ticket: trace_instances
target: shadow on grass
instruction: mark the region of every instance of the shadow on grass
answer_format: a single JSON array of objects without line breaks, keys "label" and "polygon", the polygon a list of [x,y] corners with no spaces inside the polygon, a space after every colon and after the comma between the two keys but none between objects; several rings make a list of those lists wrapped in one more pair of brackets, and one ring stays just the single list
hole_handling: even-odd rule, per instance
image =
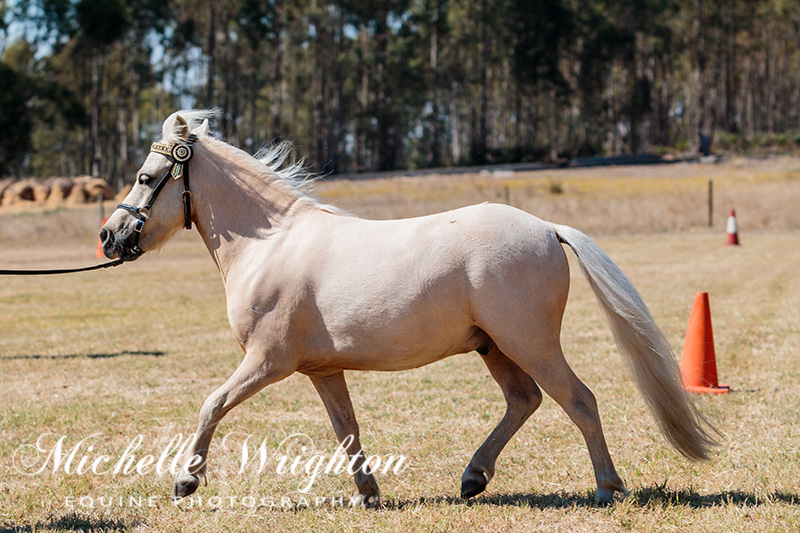
[{"label": "shadow on grass", "polygon": [[108,519],[83,516],[73,513],[58,518],[50,519],[44,522],[39,522],[33,525],[16,526],[12,526],[5,524],[0,525],[0,533],[25,533],[39,531],[73,531],[96,532],[123,531],[129,531],[138,526],[142,526],[145,524],[137,520],[131,522],[120,519]]},{"label": "shadow on grass", "polygon": [[16,355],[0,356],[0,360],[12,360],[43,359],[56,360],[82,358],[97,359],[112,358],[131,355],[134,356],[150,356],[157,357],[164,356],[166,352],[160,351],[141,351],[137,350],[133,351],[127,350],[113,353],[79,354],[57,355],[41,355],[37,354],[31,355]]},{"label": "shadow on grass", "polygon": [[[730,491],[708,494],[700,494],[691,489],[677,490],[667,490],[659,486],[631,490],[624,502],[629,506],[644,508],[679,506],[697,509],[729,505],[741,507],[754,507],[776,503],[780,503],[800,506],[800,495],[778,492],[761,495],[740,491]],[[444,504],[449,505],[465,504],[469,506],[479,506],[484,505],[510,507],[524,507],[540,509],[562,509],[584,507],[598,507],[594,500],[594,493],[577,493],[560,492],[556,493],[542,493],[490,495],[479,496],[466,501],[456,496],[439,496],[405,500],[382,500],[378,508],[388,510],[399,510],[419,506]]]}]

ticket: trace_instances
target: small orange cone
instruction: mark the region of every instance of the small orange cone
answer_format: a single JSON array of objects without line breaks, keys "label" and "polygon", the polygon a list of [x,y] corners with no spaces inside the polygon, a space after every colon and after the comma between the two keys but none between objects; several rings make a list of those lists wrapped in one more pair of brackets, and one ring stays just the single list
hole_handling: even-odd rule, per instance
[{"label": "small orange cone", "polygon": [[738,227],[736,219],[735,209],[732,208],[730,214],[728,218],[726,227],[727,237],[727,241],[726,245],[739,245],[738,234]]},{"label": "small orange cone", "polygon": [[[103,252],[102,242],[101,241],[99,237],[98,236],[98,241],[96,253],[96,257],[99,258],[104,258],[105,256]],[[107,216],[102,220],[101,227],[102,228],[108,220]]]},{"label": "small orange cone", "polygon": [[709,300],[707,292],[697,292],[690,316],[680,368],[684,387],[687,391],[697,393],[729,393],[729,386],[718,382]]}]

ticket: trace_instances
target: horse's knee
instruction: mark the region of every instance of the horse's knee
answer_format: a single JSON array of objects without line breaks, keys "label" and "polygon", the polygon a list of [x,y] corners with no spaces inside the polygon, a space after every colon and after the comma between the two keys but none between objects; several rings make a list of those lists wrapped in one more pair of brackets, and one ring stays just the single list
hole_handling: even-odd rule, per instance
[{"label": "horse's knee", "polygon": [[213,424],[219,421],[224,415],[223,409],[227,395],[214,393],[207,398],[200,409],[199,416],[200,423],[205,426]]}]

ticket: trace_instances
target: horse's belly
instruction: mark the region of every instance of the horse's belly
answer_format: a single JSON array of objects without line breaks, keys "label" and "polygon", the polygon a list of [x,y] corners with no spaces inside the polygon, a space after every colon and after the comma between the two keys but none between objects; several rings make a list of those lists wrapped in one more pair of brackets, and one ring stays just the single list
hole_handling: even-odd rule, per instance
[{"label": "horse's belly", "polygon": [[343,343],[335,349],[311,352],[301,365],[298,371],[310,373],[324,369],[391,371],[413,369],[437,361],[452,355],[471,352],[476,350],[484,353],[488,352],[492,342],[488,335],[477,327],[471,327],[457,335],[435,334],[425,338],[414,338],[390,339],[386,337],[372,339],[365,337],[354,343]]},{"label": "horse's belly", "polygon": [[332,362],[336,361],[344,368],[370,370],[399,370],[418,367],[451,355],[478,349],[489,342],[487,336],[476,327],[469,315],[467,301],[458,291],[439,286],[439,290],[404,298],[397,295],[388,295],[387,299],[354,297],[334,307],[320,309],[319,328],[309,340],[309,359]]}]

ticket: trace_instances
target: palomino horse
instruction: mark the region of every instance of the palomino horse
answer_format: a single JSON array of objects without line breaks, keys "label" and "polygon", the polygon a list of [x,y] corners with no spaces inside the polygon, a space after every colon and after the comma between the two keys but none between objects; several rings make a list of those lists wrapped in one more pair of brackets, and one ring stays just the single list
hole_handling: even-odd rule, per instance
[{"label": "palomino horse", "polygon": [[419,218],[383,221],[365,220],[318,203],[297,187],[299,168],[281,169],[286,149],[273,150],[259,160],[208,135],[207,111],[180,111],[163,123],[161,142],[154,144],[129,195],[100,231],[106,257],[135,257],[164,245],[181,227],[195,225],[220,271],[225,288],[230,325],[245,354],[240,366],[202,405],[196,434],[175,483],[173,497],[178,499],[194,493],[205,474],[208,450],[215,428],[228,411],[266,386],[299,371],[309,377],[322,399],[340,443],[344,443],[355,468],[356,500],[363,502],[379,497],[378,484],[363,463],[359,432],[343,370],[405,370],[425,365],[455,354],[477,351],[501,388],[508,406],[504,417],[473,456],[462,477],[461,497],[479,495],[494,475],[497,455],[542,402],[541,386],[566,412],[585,437],[596,477],[598,502],[611,502],[615,491],[627,493],[609,455],[594,396],[567,365],[560,344],[560,326],[568,295],[569,271],[562,243],[572,248],[609,322],[617,344],[663,434],[679,452],[691,459],[706,459],[714,442],[706,423],[683,391],[672,350],[631,282],[593,241],[573,228],[547,222],[505,205],[484,204]]}]

